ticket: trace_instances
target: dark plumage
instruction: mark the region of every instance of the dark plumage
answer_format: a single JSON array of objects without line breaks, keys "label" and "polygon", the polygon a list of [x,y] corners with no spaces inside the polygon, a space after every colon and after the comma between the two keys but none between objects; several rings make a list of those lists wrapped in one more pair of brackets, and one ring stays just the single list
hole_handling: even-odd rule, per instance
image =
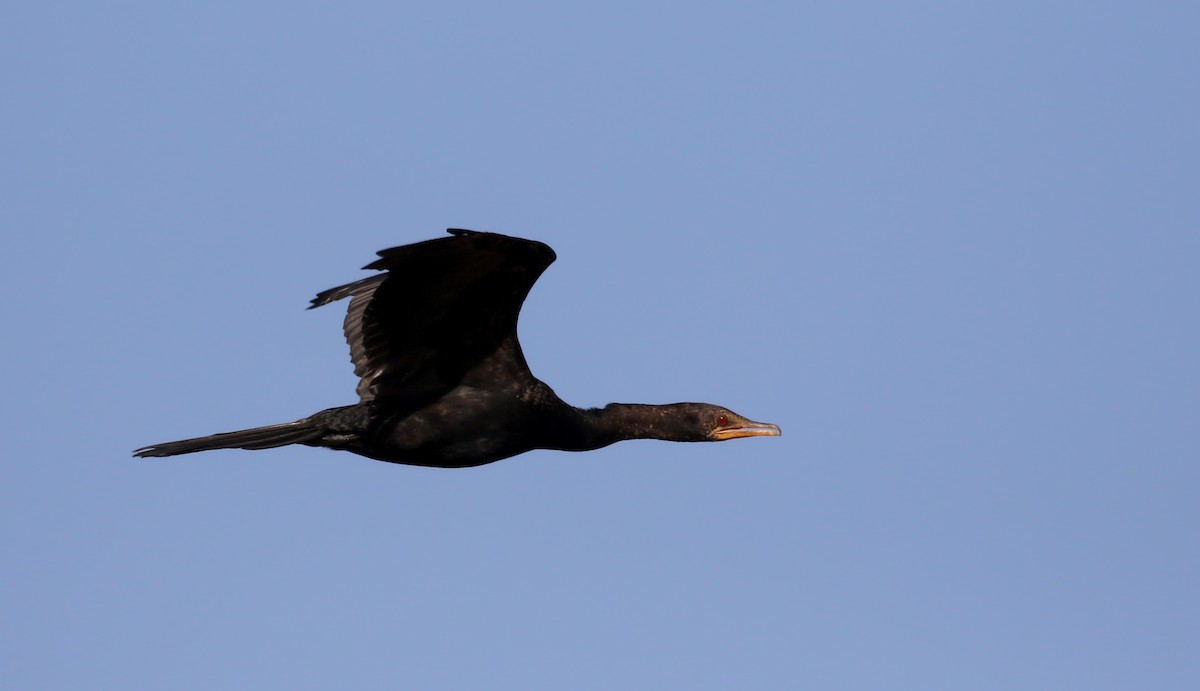
[{"label": "dark plumage", "polygon": [[579,409],[562,402],[551,388],[530,374],[515,331],[522,302],[540,275],[557,257],[544,243],[489,233],[452,229],[449,237],[384,250],[365,268],[386,272],[317,294],[309,309],[350,297],[344,329],[358,381],[358,404],[328,409],[298,421],[144,447],[134,452],[138,457],[160,457],[221,448],[261,449],[296,444],[338,449],[389,462],[438,467],[470,467],[496,461],[533,449],[591,450],[625,439],[649,438],[676,441],[717,441],[739,437],[779,435],[779,427],[751,421],[719,406],[701,403],[658,405],[612,404],[600,409]]}]

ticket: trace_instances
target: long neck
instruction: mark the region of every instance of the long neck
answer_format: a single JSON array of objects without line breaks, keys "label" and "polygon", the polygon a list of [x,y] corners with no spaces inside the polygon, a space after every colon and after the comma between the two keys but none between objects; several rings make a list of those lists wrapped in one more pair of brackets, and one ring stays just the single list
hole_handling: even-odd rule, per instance
[{"label": "long neck", "polygon": [[593,409],[573,409],[575,414],[563,426],[553,448],[564,450],[587,450],[600,448],[622,440],[639,439],[655,439],[673,441],[690,441],[694,439],[677,430],[678,424],[672,424],[683,410],[683,406],[677,404],[657,405],[612,403],[603,408]]}]

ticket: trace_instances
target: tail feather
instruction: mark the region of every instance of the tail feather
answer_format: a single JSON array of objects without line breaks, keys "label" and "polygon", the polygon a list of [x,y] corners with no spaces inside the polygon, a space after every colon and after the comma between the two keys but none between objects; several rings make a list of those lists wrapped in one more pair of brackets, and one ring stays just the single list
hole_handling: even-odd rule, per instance
[{"label": "tail feather", "polygon": [[163,457],[209,450],[235,448],[254,450],[271,448],[293,444],[310,442],[321,438],[324,434],[322,429],[313,425],[306,419],[294,422],[279,424],[152,445],[135,450],[135,457]]}]

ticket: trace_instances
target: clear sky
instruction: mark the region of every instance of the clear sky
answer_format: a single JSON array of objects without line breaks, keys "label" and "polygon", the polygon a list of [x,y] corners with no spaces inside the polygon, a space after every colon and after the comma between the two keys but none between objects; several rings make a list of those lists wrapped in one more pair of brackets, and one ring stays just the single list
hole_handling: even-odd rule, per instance
[{"label": "clear sky", "polygon": [[[1038,2],[958,3],[145,2],[11,4],[0,21],[2,373],[0,675],[10,689],[1200,689],[1200,124],[1200,12],[1193,3]],[[354,379],[340,331],[343,305],[304,312],[314,292],[355,279],[377,249],[439,236],[449,226],[498,231],[548,242],[560,255],[527,300],[520,333],[534,372],[571,403],[710,401],[783,427],[784,437],[705,445],[633,441],[588,454],[537,452],[472,470],[419,469],[302,447],[135,461],[129,452],[144,444],[289,420],[354,400]]]}]

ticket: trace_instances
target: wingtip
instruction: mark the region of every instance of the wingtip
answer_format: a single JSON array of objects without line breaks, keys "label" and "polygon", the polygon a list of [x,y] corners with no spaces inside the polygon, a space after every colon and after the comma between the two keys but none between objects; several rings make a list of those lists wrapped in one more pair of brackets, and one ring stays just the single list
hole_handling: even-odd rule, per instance
[{"label": "wingtip", "polygon": [[[385,273],[361,279],[357,281],[320,292],[310,302],[310,306],[305,309],[312,309],[355,295],[380,283],[387,277]],[[363,268],[373,269],[377,268],[374,263]]]}]

